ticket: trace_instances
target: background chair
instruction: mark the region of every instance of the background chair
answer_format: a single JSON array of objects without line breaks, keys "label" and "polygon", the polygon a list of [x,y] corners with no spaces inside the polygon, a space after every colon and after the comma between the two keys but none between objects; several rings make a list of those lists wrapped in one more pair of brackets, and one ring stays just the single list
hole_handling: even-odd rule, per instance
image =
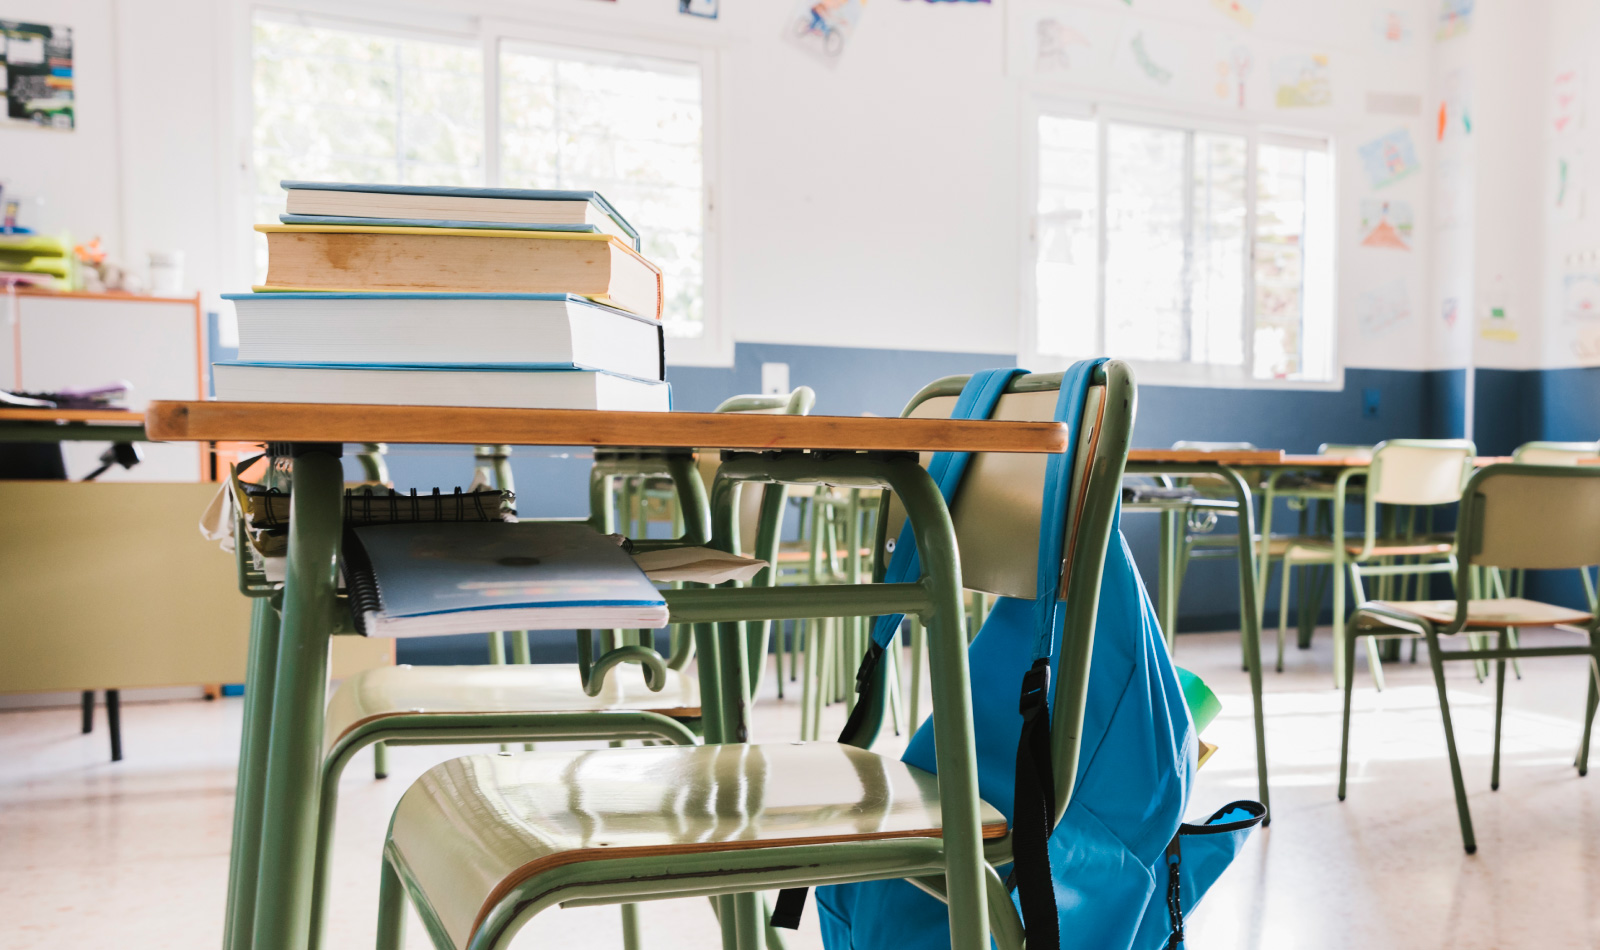
[{"label": "background chair", "polygon": [[[1472,476],[1463,493],[1454,548],[1459,552],[1454,601],[1371,601],[1360,604],[1351,618],[1345,643],[1343,726],[1338,797],[1345,799],[1353,680],[1354,643],[1357,638],[1420,637],[1426,640],[1438,695],[1464,847],[1470,855],[1477,847],[1451,721],[1443,664],[1448,661],[1496,662],[1495,726],[1491,789],[1498,789],[1506,661],[1517,657],[1588,656],[1588,694],[1583,733],[1575,763],[1580,775],[1586,774],[1590,737],[1600,681],[1600,634],[1594,612],[1519,598],[1477,598],[1470,573],[1477,568],[1507,569],[1584,570],[1600,562],[1600,470],[1584,466],[1499,465],[1488,466]],[[1568,646],[1520,648],[1510,644],[1507,633],[1515,628],[1579,626],[1587,642]],[[1495,646],[1445,651],[1442,639],[1467,632],[1497,635]]]}]

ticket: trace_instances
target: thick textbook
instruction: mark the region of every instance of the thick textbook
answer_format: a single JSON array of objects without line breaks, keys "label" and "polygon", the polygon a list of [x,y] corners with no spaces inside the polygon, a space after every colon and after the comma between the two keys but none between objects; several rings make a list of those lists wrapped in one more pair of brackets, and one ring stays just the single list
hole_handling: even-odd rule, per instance
[{"label": "thick textbook", "polygon": [[320,215],[368,218],[520,224],[585,225],[599,231],[617,235],[638,249],[639,234],[600,193],[590,190],[553,190],[295,181],[280,182],[287,193],[287,211],[292,215]]},{"label": "thick textbook", "polygon": [[359,630],[367,636],[400,637],[476,633],[510,629],[658,628],[669,621],[666,601],[628,554],[610,538],[581,523],[520,522],[509,523],[405,524],[355,528],[346,533],[341,560],[352,612]]},{"label": "thick textbook", "polygon": [[237,308],[240,360],[250,362],[289,362],[371,364],[463,363],[470,364],[513,363],[587,368],[652,380],[664,379],[664,337],[659,322],[568,294],[487,294],[259,293],[222,295]]},{"label": "thick textbook", "polygon": [[269,241],[267,282],[258,289],[270,291],[376,291],[576,294],[658,320],[663,305],[661,271],[614,235],[578,232],[427,227],[419,228],[327,225],[256,225]]},{"label": "thick textbook", "polygon": [[509,364],[476,365],[464,364],[405,365],[321,364],[228,361],[212,364],[216,398],[223,401],[637,411],[669,411],[670,387],[666,382],[645,380],[595,371]]}]

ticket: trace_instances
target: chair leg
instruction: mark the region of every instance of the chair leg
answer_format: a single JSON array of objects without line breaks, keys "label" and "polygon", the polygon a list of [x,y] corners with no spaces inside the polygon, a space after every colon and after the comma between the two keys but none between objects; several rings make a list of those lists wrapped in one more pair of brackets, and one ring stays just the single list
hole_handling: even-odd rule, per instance
[{"label": "chair leg", "polygon": [[1365,637],[1366,649],[1370,673],[1377,691],[1382,692],[1385,686],[1385,681],[1377,639],[1373,637]]},{"label": "chair leg", "polygon": [[[1491,790],[1498,790],[1500,774],[1502,722],[1505,683],[1507,662],[1504,658],[1496,659],[1496,675],[1494,736],[1491,775]],[[1499,649],[1504,649],[1507,641],[1506,632],[1501,632],[1496,638]]]},{"label": "chair leg", "polygon": [[624,950],[640,950],[640,928],[638,904],[628,903],[620,906]]},{"label": "chair leg", "polygon": [[1288,609],[1293,568],[1286,557],[1281,563],[1280,574],[1280,604],[1276,648],[1275,672],[1282,673],[1284,668],[1284,658]]},{"label": "chair leg", "polygon": [[1586,775],[1588,762],[1592,728],[1597,708],[1600,704],[1600,669],[1600,655],[1590,658],[1590,672],[1588,678],[1586,707],[1583,732],[1575,762],[1580,777]]},{"label": "chair leg", "polygon": [[1347,777],[1354,670],[1355,636],[1346,636],[1344,648],[1346,653],[1343,671],[1343,705],[1341,749],[1337,797],[1341,801],[1345,800],[1347,791]]},{"label": "chair leg", "polygon": [[1440,703],[1440,707],[1464,847],[1468,854],[1476,853],[1476,846],[1462,773],[1455,741],[1447,696],[1442,657],[1437,635],[1430,631],[1427,635],[1430,659]]},{"label": "chair leg", "polygon": [[110,740],[111,761],[116,762],[123,760],[122,741],[120,727],[120,691],[115,689],[109,689],[105,691],[108,728]]},{"label": "chair leg", "polygon": [[95,695],[93,690],[86,690],[81,692],[81,733],[86,734],[93,732]]},{"label": "chair leg", "polygon": [[382,742],[374,743],[374,754],[373,758],[374,766],[374,778],[378,780],[387,779],[389,771],[387,758],[387,745]]},{"label": "chair leg", "polygon": [[922,723],[919,709],[926,652],[925,631],[920,619],[911,616],[908,620],[911,642],[911,680],[908,700],[909,728],[913,733]]},{"label": "chair leg", "polygon": [[376,950],[401,950],[404,939],[406,897],[403,885],[395,869],[386,856],[382,861],[382,868],[380,884]]}]

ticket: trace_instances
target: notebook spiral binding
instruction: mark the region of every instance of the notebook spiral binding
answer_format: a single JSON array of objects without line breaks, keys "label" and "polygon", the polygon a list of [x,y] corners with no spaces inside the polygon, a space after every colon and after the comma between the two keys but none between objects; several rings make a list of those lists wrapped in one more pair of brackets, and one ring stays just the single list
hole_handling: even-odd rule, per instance
[{"label": "notebook spiral binding", "polygon": [[[386,490],[376,493],[370,485],[357,489],[346,489],[344,496],[344,520],[346,524],[361,526],[367,525],[430,522],[501,521],[516,520],[515,496],[514,492],[491,489],[465,492],[458,486],[447,496],[436,486],[429,495],[420,495],[412,488],[408,494]],[[275,487],[249,493],[251,524],[257,528],[286,527],[288,520],[278,516],[276,499],[288,500],[288,494]]]}]

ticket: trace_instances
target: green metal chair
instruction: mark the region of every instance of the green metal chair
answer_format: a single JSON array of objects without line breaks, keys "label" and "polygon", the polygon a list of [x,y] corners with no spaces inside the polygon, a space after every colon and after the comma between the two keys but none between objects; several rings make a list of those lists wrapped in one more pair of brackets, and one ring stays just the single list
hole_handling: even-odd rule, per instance
[{"label": "green metal chair", "polygon": [[[741,594],[741,611],[765,600],[769,616],[834,616],[887,611],[921,613],[929,624],[938,776],[867,751],[883,709],[883,689],[871,691],[878,715],[851,743],[742,744],[742,722],[708,728],[708,739],[726,745],[463,757],[430,770],[400,799],[384,849],[378,950],[398,949],[407,898],[418,908],[436,947],[483,950],[505,946],[527,920],[553,905],[579,906],[691,895],[722,895],[724,947],[753,950],[761,941],[760,889],[903,877],[948,902],[954,950],[987,950],[990,926],[1004,950],[1021,948],[1021,922],[994,867],[1010,861],[1006,821],[977,798],[961,584],[1003,595],[1032,597],[1045,457],[977,453],[948,517],[925,474],[892,455],[774,458],[753,454],[724,462],[713,491],[720,545],[732,546],[731,480],[807,481],[895,489],[914,524],[925,576],[916,584],[831,585],[818,588],[668,592],[673,611],[707,610],[717,594]],[[1133,418],[1134,386],[1126,365],[1112,361],[1091,388],[1080,429],[1062,581],[1066,618],[1052,729],[1059,817],[1072,799],[1100,579]],[[998,403],[995,418],[1050,420],[1061,375],[1018,377]],[[950,378],[927,387],[913,403],[930,415],[946,415],[963,378]],[[718,676],[702,643],[702,694],[710,698]],[[723,672],[723,687],[747,691],[748,684]]]},{"label": "green metal chair", "polygon": [[[1471,574],[1474,569],[1585,570],[1600,563],[1600,467],[1496,464],[1478,471],[1468,482],[1462,495],[1455,545],[1460,554],[1456,570],[1456,599],[1444,601],[1369,601],[1360,605],[1350,619],[1345,643],[1343,727],[1338,798],[1345,799],[1355,641],[1359,638],[1418,637],[1426,640],[1439,701],[1464,847],[1469,855],[1477,849],[1451,720],[1443,663],[1453,661],[1496,662],[1495,733],[1490,788],[1498,790],[1506,660],[1521,657],[1580,656],[1589,657],[1589,687],[1583,733],[1574,766],[1585,775],[1600,672],[1600,625],[1593,610],[1578,610],[1521,598],[1475,599]],[[1508,631],[1528,627],[1580,627],[1587,643],[1564,646],[1520,648],[1509,644]],[[1445,651],[1444,638],[1469,633],[1497,635],[1495,647]]]},{"label": "green metal chair", "polygon": [[[1329,496],[1332,526],[1329,539],[1311,538],[1291,542],[1283,553],[1284,581],[1280,588],[1279,638],[1280,665],[1286,631],[1289,593],[1288,572],[1293,567],[1329,565],[1332,573],[1336,683],[1344,677],[1346,610],[1344,587],[1347,570],[1356,604],[1366,600],[1364,579],[1454,573],[1456,564],[1454,538],[1395,531],[1380,515],[1379,505],[1430,508],[1457,503],[1461,496],[1461,487],[1472,470],[1476,447],[1468,440],[1389,440],[1375,446],[1368,468],[1348,468],[1338,473]],[[1358,476],[1366,480],[1360,495],[1365,508],[1361,535],[1349,538],[1345,532],[1346,503],[1354,494],[1350,485]],[[1369,668],[1378,689],[1383,688],[1382,667],[1376,643],[1367,641]]]}]

